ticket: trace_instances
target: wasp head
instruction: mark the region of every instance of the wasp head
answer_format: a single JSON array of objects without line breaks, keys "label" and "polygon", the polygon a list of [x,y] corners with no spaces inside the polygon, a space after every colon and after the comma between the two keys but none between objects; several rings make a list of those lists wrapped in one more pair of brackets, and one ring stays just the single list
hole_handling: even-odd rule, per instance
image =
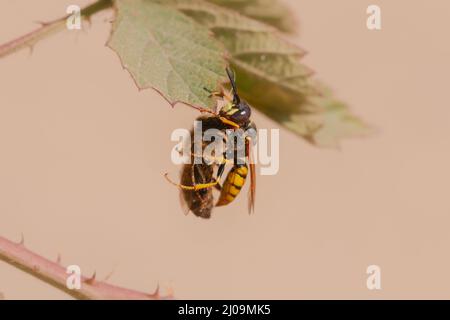
[{"label": "wasp head", "polygon": [[239,95],[238,95],[233,72],[227,68],[226,70],[233,92],[233,101],[223,107],[220,111],[220,115],[237,124],[241,127],[246,126],[250,121],[251,112],[251,108],[249,104],[245,101],[240,99]]},{"label": "wasp head", "polygon": [[237,104],[229,104],[223,107],[220,112],[220,115],[242,127],[245,127],[250,121],[251,109],[247,102],[242,100]]}]

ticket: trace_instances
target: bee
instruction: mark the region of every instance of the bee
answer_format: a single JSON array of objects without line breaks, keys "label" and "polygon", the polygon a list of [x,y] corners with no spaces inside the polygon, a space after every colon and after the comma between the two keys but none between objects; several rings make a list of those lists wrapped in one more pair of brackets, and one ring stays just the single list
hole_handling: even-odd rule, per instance
[{"label": "bee", "polygon": [[[209,114],[200,116],[196,120],[202,123],[202,134],[209,129],[218,129],[222,134],[223,142],[227,146],[222,156],[222,160],[218,162],[208,163],[203,156],[195,154],[194,141],[194,129],[191,130],[191,162],[182,166],[180,184],[175,183],[168,178],[167,173],[165,176],[168,181],[180,188],[180,200],[186,214],[190,212],[199,217],[207,219],[211,217],[213,207],[227,205],[233,201],[239,194],[249,175],[250,181],[248,208],[249,213],[254,211],[256,187],[256,180],[255,165],[252,159],[251,147],[257,137],[246,136],[243,145],[228,144],[226,132],[239,129],[245,132],[251,128],[256,134],[256,125],[250,120],[251,114],[251,106],[239,97],[233,73],[228,67],[226,71],[231,85],[231,93],[223,89],[218,92],[212,92],[206,89],[211,95],[218,97],[216,111],[200,108],[200,111]],[[222,185],[220,182],[230,155],[232,155],[231,167]],[[220,194],[216,202],[212,190],[216,189]],[[207,143],[202,140],[202,151]],[[242,158],[240,151],[244,151],[244,158]]]}]

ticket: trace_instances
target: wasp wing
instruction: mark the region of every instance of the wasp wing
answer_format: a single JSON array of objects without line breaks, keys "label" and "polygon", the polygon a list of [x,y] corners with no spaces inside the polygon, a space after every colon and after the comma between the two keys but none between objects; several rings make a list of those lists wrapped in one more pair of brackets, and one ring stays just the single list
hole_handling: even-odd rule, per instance
[{"label": "wasp wing", "polygon": [[255,164],[253,160],[252,150],[250,146],[251,144],[251,140],[248,136],[246,142],[246,151],[249,164],[250,176],[250,186],[248,196],[249,197],[248,202],[248,211],[250,215],[254,210],[255,203],[256,189],[256,177]]}]

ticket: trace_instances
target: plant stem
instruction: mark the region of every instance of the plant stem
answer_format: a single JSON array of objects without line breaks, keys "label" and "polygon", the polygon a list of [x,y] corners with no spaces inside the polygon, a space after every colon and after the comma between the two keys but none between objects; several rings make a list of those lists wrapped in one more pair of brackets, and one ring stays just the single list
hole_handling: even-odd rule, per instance
[{"label": "plant stem", "polygon": [[[0,58],[1,58],[20,50],[24,48],[30,48],[32,49],[35,44],[46,37],[65,29],[67,16],[48,22],[44,23],[37,29],[19,37],[1,45],[0,46]],[[81,17],[89,20],[91,16],[98,12],[109,8],[113,6],[113,0],[99,0],[81,10]]]},{"label": "plant stem", "polygon": [[[158,288],[154,294],[149,294],[108,284],[102,281],[97,281],[94,276],[90,278],[81,275],[81,289],[69,289],[66,285],[66,280],[69,275],[64,267],[57,262],[51,261],[25,248],[23,241],[19,243],[12,242],[0,236],[0,260],[5,262],[45,282],[77,299],[106,299],[111,300],[116,299],[158,299],[163,298],[159,295]],[[170,296],[165,298],[171,298]]]},{"label": "plant stem", "polygon": [[[162,298],[159,294],[158,289],[154,294],[149,294],[133,290],[111,285],[103,281],[97,281],[94,276],[90,278],[81,275],[81,288],[73,290],[68,288],[66,284],[66,279],[70,275],[66,273],[66,269],[57,262],[51,261],[25,248],[23,243],[14,243],[0,236],[0,260],[5,262],[37,278],[62,291],[77,299],[157,299]],[[0,58],[4,57],[24,48],[32,48],[39,41],[46,37],[64,29],[68,15],[50,22],[44,23],[37,29],[10,41],[4,44],[0,45]],[[89,20],[92,15],[99,12],[107,9],[113,7],[113,0],[99,0],[82,9],[80,13],[82,18]]]}]

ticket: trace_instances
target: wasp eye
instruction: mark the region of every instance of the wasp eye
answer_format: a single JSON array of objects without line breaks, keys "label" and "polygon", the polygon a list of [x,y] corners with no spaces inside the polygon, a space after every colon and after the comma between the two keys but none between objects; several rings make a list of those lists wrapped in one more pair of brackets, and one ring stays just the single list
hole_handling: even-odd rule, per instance
[{"label": "wasp eye", "polygon": [[251,114],[251,109],[247,103],[243,101],[242,101],[238,104],[237,109],[239,110],[235,112],[230,116],[230,120],[240,125],[247,123],[249,121]]}]

